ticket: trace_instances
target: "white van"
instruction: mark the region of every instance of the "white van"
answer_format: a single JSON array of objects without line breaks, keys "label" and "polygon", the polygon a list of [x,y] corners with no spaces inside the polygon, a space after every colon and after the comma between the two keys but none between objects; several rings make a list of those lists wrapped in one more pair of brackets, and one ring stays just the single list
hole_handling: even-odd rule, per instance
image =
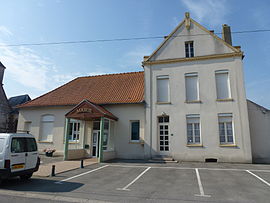
[{"label": "white van", "polygon": [[0,181],[7,178],[16,176],[20,176],[21,179],[29,179],[34,172],[38,170],[40,163],[40,159],[38,153],[36,141],[33,135],[24,133],[0,133]]}]

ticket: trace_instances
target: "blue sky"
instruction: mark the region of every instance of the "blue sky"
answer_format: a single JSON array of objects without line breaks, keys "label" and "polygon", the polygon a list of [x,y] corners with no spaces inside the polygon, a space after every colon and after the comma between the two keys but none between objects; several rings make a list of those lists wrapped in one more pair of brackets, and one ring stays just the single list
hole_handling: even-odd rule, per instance
[{"label": "blue sky", "polygon": [[[270,29],[270,1],[266,0],[255,1],[249,0],[161,0],[23,0],[1,0],[0,25],[0,45],[24,43],[30,43],[64,41],[104,39],[161,36],[168,35],[183,18],[186,11],[190,12],[192,18],[209,29],[214,29],[217,33],[221,32],[221,25],[226,23],[231,26],[232,31],[254,30],[261,29]],[[151,39],[149,40],[78,44],[42,46],[30,46],[10,47],[0,46],[0,61],[7,67],[4,79],[4,87],[8,97],[21,94],[28,94],[34,98],[65,83],[78,76],[91,75],[107,73],[138,71],[142,70],[141,63],[144,55],[149,55],[161,43],[162,39]],[[240,45],[245,53],[244,63],[245,83],[248,98],[270,109],[270,58],[270,32],[233,34],[233,45]]]}]

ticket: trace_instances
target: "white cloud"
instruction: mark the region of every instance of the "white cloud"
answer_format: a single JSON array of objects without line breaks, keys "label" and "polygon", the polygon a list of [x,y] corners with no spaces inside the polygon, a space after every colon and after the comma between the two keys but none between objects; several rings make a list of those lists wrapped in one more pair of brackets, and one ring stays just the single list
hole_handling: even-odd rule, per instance
[{"label": "white cloud", "polygon": [[203,23],[214,26],[219,25],[226,23],[225,18],[228,13],[227,2],[226,0],[181,0],[182,2],[187,8],[191,14],[192,18],[194,14],[194,19],[195,19],[201,23]]},{"label": "white cloud", "polygon": [[57,68],[48,58],[42,57],[32,49],[24,47],[12,47],[2,46],[5,44],[0,44],[0,57],[1,61],[6,67],[6,75],[8,86],[13,89],[9,92],[6,93],[13,95],[15,92],[21,94],[17,91],[24,91],[21,93],[27,93],[34,97],[40,95],[65,83],[71,80],[80,75],[80,73],[63,73],[59,72]]},{"label": "white cloud", "polygon": [[13,34],[8,28],[4,26],[0,26],[0,33],[7,36],[12,36]]}]

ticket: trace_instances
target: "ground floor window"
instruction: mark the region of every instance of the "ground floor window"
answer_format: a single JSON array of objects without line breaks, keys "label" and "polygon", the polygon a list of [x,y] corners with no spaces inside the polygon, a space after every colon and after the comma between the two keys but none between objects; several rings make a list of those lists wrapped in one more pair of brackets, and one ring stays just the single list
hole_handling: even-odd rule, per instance
[{"label": "ground floor window", "polygon": [[52,142],[53,140],[53,133],[54,123],[55,117],[52,115],[45,115],[41,117],[41,132],[40,139],[41,141]]},{"label": "ground floor window", "polygon": [[131,141],[132,141],[136,142],[140,140],[140,121],[136,120],[137,121],[130,121],[131,128],[130,126],[131,132]]},{"label": "ground floor window", "polygon": [[219,128],[219,132],[220,144],[234,144],[233,126],[232,119],[232,114],[219,114],[218,116]]},{"label": "ground floor window", "polygon": [[79,142],[80,134],[80,128],[81,126],[80,121],[72,119],[71,119],[69,123],[69,134],[68,132],[69,137],[69,141],[75,142]]},{"label": "ground floor window", "polygon": [[200,134],[200,116],[196,114],[192,114],[194,115],[188,115],[186,116],[187,126],[187,144],[199,144],[201,143]]}]

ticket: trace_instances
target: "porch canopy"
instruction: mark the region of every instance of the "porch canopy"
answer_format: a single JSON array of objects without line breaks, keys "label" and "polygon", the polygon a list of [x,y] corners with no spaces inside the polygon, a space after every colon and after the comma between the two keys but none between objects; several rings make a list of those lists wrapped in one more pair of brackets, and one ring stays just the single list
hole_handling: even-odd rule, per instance
[{"label": "porch canopy", "polygon": [[77,105],[70,111],[65,115],[68,119],[87,120],[93,120],[102,118],[108,118],[117,121],[118,119],[117,117],[113,115],[113,114],[103,107],[99,105],[93,103],[85,99]]},{"label": "porch canopy", "polygon": [[99,143],[99,153],[98,151],[99,162],[103,162],[103,142],[102,142],[104,135],[104,120],[105,118],[117,121],[118,119],[117,117],[113,115],[113,114],[103,107],[99,105],[93,103],[86,99],[85,99],[77,105],[70,111],[65,115],[66,119],[65,132],[65,137],[64,156],[64,160],[68,160],[68,151],[69,139],[68,135],[69,129],[69,125],[70,119],[83,120],[85,121],[100,120],[100,131],[99,140],[101,140]]}]

